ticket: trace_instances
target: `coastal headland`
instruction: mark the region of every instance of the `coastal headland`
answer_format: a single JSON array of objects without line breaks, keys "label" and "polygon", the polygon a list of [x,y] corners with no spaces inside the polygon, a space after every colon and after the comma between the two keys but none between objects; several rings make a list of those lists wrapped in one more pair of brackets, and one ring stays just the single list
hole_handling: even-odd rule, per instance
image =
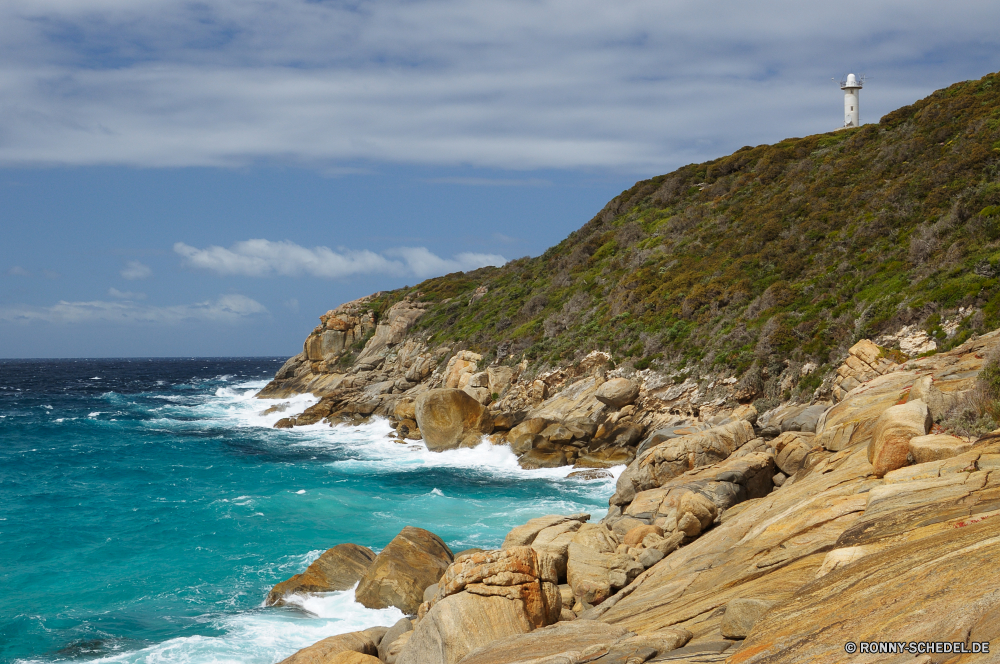
[{"label": "coastal headland", "polygon": [[606,517],[594,522],[588,514],[548,515],[512,529],[499,549],[453,552],[438,536],[411,523],[378,554],[355,543],[336,543],[304,572],[274,587],[266,602],[279,605],[288,594],[351,589],[365,607],[399,607],[408,616],[391,626],[329,637],[284,660],[289,664],[634,664],[644,662],[970,662],[1000,659],[1000,349],[1000,76],[954,85],[884,117],[878,124],[752,148],[634,185],[573,235],[538,258],[452,275],[345,303],[330,311],[259,395],[273,400],[311,392],[320,400],[302,413],[287,413],[278,428],[387,418],[399,443],[422,441],[431,452],[489,444],[510,446],[524,468],[571,466],[582,478],[618,476]]}]

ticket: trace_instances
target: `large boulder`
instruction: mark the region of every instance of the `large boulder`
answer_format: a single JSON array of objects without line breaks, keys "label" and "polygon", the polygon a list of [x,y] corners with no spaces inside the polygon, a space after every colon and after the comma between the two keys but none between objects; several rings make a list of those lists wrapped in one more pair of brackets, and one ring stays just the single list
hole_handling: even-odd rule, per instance
[{"label": "large boulder", "polygon": [[875,429],[868,447],[868,459],[874,468],[875,475],[881,478],[888,472],[901,468],[908,464],[909,444],[912,438],[926,435],[932,424],[931,416],[925,403],[919,400],[915,400],[893,406],[885,410],[875,423]]},{"label": "large boulder", "polygon": [[299,651],[283,660],[278,664],[330,664],[334,662],[353,661],[336,658],[344,654],[360,654],[368,656],[376,656],[378,645],[386,631],[384,626],[363,631],[355,632],[329,637]]},{"label": "large boulder", "polygon": [[270,605],[282,604],[284,596],[295,593],[316,593],[348,590],[355,586],[375,559],[376,555],[369,548],[349,543],[339,544],[325,552],[304,571],[274,586],[268,595],[265,604]]},{"label": "large boulder", "polygon": [[527,546],[517,546],[502,550],[481,552],[463,556],[450,567],[440,581],[438,593],[434,600],[421,608],[422,617],[396,659],[396,664],[455,664],[472,651],[499,639],[527,632],[556,622],[560,617],[561,603],[555,561],[550,557]]},{"label": "large boulder", "polygon": [[511,446],[512,450],[515,454],[523,454],[531,450],[537,442],[541,440],[540,433],[548,427],[551,421],[545,418],[528,418],[510,429],[507,439]]},{"label": "large boulder", "polygon": [[427,448],[431,451],[439,452],[465,446],[474,446],[479,444],[483,435],[491,433],[493,429],[491,416],[484,406],[463,390],[446,388],[431,390],[422,394],[417,398],[415,406],[415,418]]},{"label": "large boulder", "polygon": [[618,409],[630,404],[634,402],[638,396],[639,392],[639,387],[631,380],[624,378],[613,378],[600,385],[597,389],[595,396],[597,400],[613,408]]},{"label": "large boulder", "polygon": [[426,530],[407,526],[380,552],[361,579],[356,591],[356,600],[368,608],[380,609],[394,606],[409,614],[415,614],[423,600],[423,593],[427,587],[437,582],[453,560],[452,552],[438,536]]}]

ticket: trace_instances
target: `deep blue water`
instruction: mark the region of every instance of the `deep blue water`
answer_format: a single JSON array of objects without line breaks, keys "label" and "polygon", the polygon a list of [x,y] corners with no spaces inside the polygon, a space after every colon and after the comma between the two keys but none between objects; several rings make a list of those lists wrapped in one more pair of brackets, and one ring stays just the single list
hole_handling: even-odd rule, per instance
[{"label": "deep blue water", "polygon": [[[270,664],[326,636],[397,620],[398,610],[372,611],[355,604],[351,591],[303,599],[298,607],[264,608],[261,601],[271,585],[305,568],[321,551],[343,541],[381,548],[405,525],[422,526],[441,535],[453,550],[498,545],[509,528],[543,513],[585,511],[603,515],[613,484],[565,479],[568,469],[522,471],[507,448],[489,446],[434,455],[419,444],[401,445],[388,440],[389,426],[383,421],[351,428],[319,425],[286,431],[269,427],[283,414],[262,415],[266,407],[289,400],[261,401],[252,396],[280,366],[283,358],[0,361],[0,583],[6,592],[0,606],[0,662],[83,661]],[[293,399],[290,408],[299,411],[315,399],[306,395]]]}]

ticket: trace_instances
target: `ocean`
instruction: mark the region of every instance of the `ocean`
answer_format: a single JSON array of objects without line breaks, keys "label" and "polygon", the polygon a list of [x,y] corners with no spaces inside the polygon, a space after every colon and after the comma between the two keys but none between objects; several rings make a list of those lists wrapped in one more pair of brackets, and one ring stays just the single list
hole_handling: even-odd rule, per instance
[{"label": "ocean", "polygon": [[[281,609],[262,605],[270,586],[306,568],[322,551],[344,541],[381,549],[407,524],[438,533],[454,551],[498,546],[509,529],[541,514],[589,512],[597,518],[605,515],[614,480],[591,482],[567,478],[570,468],[522,471],[508,448],[488,445],[438,454],[428,452],[421,443],[399,444],[388,439],[390,425],[380,418],[361,426],[316,425],[289,430],[270,428],[276,420],[316,402],[310,395],[272,401],[254,399],[285,358],[204,358],[198,359],[0,360],[0,582],[6,593],[0,605],[0,662],[99,662],[197,664],[271,664],[327,636],[396,622],[403,614],[396,609],[370,610],[354,602],[352,591],[305,597]],[[289,411],[263,415],[268,406],[288,402]]]}]

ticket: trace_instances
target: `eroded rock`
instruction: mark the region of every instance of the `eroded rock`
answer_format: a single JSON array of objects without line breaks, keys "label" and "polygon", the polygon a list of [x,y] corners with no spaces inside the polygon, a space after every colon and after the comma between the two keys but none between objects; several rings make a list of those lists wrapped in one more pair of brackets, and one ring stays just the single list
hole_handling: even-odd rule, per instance
[{"label": "eroded rock", "polygon": [[274,586],[266,599],[266,605],[274,605],[281,604],[285,596],[294,593],[312,593],[350,590],[363,576],[376,557],[369,548],[347,543],[337,545],[325,552],[304,571]]},{"label": "eroded rock", "polygon": [[441,538],[427,530],[407,526],[380,552],[362,577],[355,593],[357,601],[369,608],[379,609],[394,606],[409,614],[415,614],[423,600],[423,592],[430,585],[437,582],[453,560],[452,553]]}]

